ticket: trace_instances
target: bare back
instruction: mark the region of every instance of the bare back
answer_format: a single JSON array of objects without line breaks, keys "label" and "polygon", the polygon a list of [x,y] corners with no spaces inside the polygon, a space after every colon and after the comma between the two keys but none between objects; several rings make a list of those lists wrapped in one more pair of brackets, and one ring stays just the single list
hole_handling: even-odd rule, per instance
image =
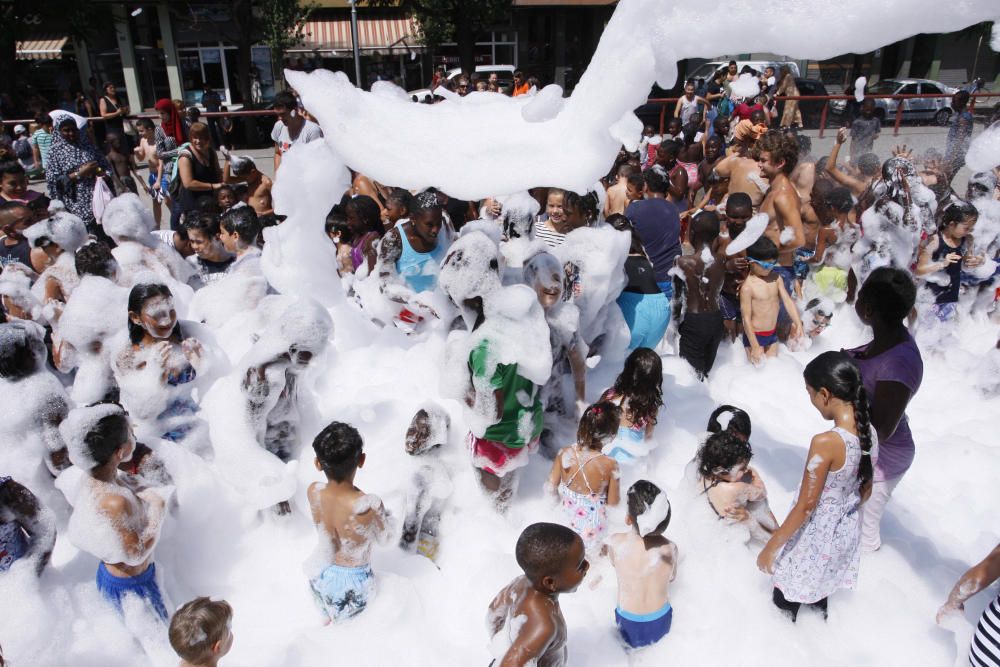
[{"label": "bare back", "polygon": [[725,256],[711,256],[712,261],[707,266],[701,254],[697,254],[678,257],[676,263],[684,275],[686,306],[686,312],[693,314],[719,312],[718,297],[726,277],[725,266]]},{"label": "bare back", "polygon": [[566,624],[557,600],[536,590],[523,574],[499,592],[490,605],[488,617],[488,625],[493,636],[492,643],[498,661],[494,663],[499,667],[510,667],[531,664],[541,667],[562,667],[567,664],[568,658],[566,644],[567,635]]},{"label": "bare back", "polygon": [[385,510],[379,496],[367,494],[352,486],[348,490],[334,482],[311,484],[308,493],[313,519],[321,535],[329,538],[332,549],[332,563],[345,567],[360,567],[368,564],[374,543],[382,540],[387,532]]},{"label": "bare back", "polygon": [[746,193],[750,197],[754,212],[758,209],[768,188],[766,180],[761,176],[759,166],[755,160],[734,155],[723,159],[716,167],[716,171],[721,178],[729,178],[728,195],[739,192]]},{"label": "bare back", "polygon": [[668,586],[675,578],[678,552],[675,544],[660,535],[650,535],[644,538],[633,530],[613,535],[610,539],[610,553],[618,581],[618,604],[621,609],[634,614],[649,614],[660,610],[668,600]]}]

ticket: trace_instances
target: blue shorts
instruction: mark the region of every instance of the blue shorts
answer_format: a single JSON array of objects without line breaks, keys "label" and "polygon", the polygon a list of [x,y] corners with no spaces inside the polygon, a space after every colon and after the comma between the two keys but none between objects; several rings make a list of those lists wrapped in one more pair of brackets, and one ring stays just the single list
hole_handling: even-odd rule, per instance
[{"label": "blue shorts", "polygon": [[318,577],[309,581],[317,603],[325,612],[333,622],[344,620],[361,613],[375,593],[375,580],[370,565],[358,567],[345,567],[331,564]]},{"label": "blue shorts", "polygon": [[811,250],[803,248],[798,248],[795,252],[793,263],[793,271],[797,280],[804,281],[809,275],[810,269],[810,265],[807,261],[815,256],[815,250]]},{"label": "blue shorts", "polygon": [[153,172],[149,172],[147,182],[155,201],[163,201],[164,198],[168,196],[170,180],[166,174],[162,175],[160,181],[160,191],[151,190],[156,181],[156,174]]},{"label": "blue shorts", "polygon": [[615,612],[616,624],[622,638],[629,647],[638,648],[654,644],[668,634],[672,623],[672,607],[668,601],[660,610],[646,614],[635,614],[616,608]]},{"label": "blue shorts", "polygon": [[98,568],[96,576],[97,587],[104,598],[111,602],[120,613],[122,612],[122,600],[126,594],[130,594],[147,601],[162,620],[166,621],[168,615],[155,576],[155,564],[151,563],[147,569],[142,573],[133,577],[122,578],[111,574],[102,561]]},{"label": "blue shorts", "polygon": [[[776,265],[773,270],[781,279],[787,292],[790,296],[794,295],[793,285],[796,278],[794,267]],[[786,309],[783,300],[779,299],[779,306],[778,323],[791,323],[791,318]]]},{"label": "blue shorts", "polygon": [[741,308],[738,296],[720,292],[718,300],[720,311],[724,320],[731,321],[741,319]]},{"label": "blue shorts", "polygon": [[667,329],[671,316],[669,299],[664,294],[645,294],[634,292],[623,291],[617,299],[618,304],[629,329],[631,337],[628,348],[630,351],[639,347],[655,348],[662,338]]},{"label": "blue shorts", "polygon": [[[756,339],[761,348],[765,348],[778,342],[778,337],[775,329],[768,332],[755,332]],[[745,331],[742,336],[744,346],[748,348],[751,347],[750,342]]]}]

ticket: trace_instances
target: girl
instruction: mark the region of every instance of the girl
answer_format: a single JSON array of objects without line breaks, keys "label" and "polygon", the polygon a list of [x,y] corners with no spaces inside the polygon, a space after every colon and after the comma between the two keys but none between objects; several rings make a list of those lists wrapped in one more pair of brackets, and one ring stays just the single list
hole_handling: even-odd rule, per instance
[{"label": "girl", "polygon": [[939,275],[944,274],[944,282],[928,280],[925,284],[936,298],[931,311],[938,321],[944,322],[953,319],[956,314],[963,268],[974,268],[984,263],[984,257],[971,255],[973,240],[971,235],[978,218],[978,210],[973,205],[953,197],[944,207],[938,233],[930,237],[920,251],[915,272],[917,276]]},{"label": "girl", "polygon": [[561,245],[570,228],[566,224],[566,218],[564,208],[564,199],[567,191],[557,188],[549,188],[546,201],[545,215],[540,217],[533,225],[533,234],[535,238],[545,243],[548,247],[553,248]]},{"label": "girl", "polygon": [[563,199],[563,206],[565,234],[578,228],[588,226],[597,221],[598,217],[598,200],[596,194],[592,192],[581,195],[571,191],[565,191]]},{"label": "girl", "polygon": [[614,437],[619,426],[621,411],[614,403],[602,401],[588,407],[581,418],[577,434],[577,443],[560,451],[553,463],[547,487],[558,492],[567,525],[582,537],[587,552],[592,553],[601,546],[608,522],[606,505],[618,506],[619,500],[619,467],[615,460],[601,453],[602,448]]},{"label": "girl", "polygon": [[386,199],[386,205],[382,212],[382,217],[386,232],[395,227],[400,220],[409,219],[412,197],[410,192],[402,188],[393,188],[390,192]]},{"label": "girl", "polygon": [[351,248],[351,256],[353,271],[357,272],[363,265],[367,265],[366,275],[373,269],[377,259],[376,243],[384,233],[379,206],[375,200],[366,195],[359,195],[348,200],[344,206],[347,224],[354,238]]},{"label": "girl", "polygon": [[813,437],[796,502],[784,522],[773,534],[758,557],[757,564],[762,571],[773,575],[773,603],[795,620],[802,603],[817,606],[826,617],[828,596],[840,588],[854,589],[857,579],[861,547],[860,506],[870,494],[873,474],[873,457],[877,456],[870,420],[867,396],[858,368],[845,352],[828,351],[813,359],[804,369],[804,377],[811,402],[823,417],[834,422],[834,429]]},{"label": "girl", "polygon": [[199,407],[192,399],[193,382],[205,368],[203,346],[197,339],[183,335],[195,324],[185,322],[183,329],[177,318],[171,291],[165,285],[156,283],[139,283],[132,288],[128,297],[128,342],[116,357],[114,364],[115,379],[120,387],[122,401],[145,433],[145,437],[161,438],[177,442],[188,437],[191,432],[205,425],[196,417]]},{"label": "girl", "polygon": [[747,441],[728,429],[710,435],[698,452],[698,467],[700,491],[705,497],[709,506],[719,519],[729,519],[742,524],[749,530],[751,538],[766,541],[777,527],[777,523],[767,503],[766,488],[756,471],[749,466],[752,455],[751,447]]},{"label": "girl", "polygon": [[649,442],[657,421],[657,413],[663,404],[662,393],[662,364],[659,356],[650,348],[636,348],[627,358],[622,371],[611,388],[605,391],[600,400],[612,402],[621,409],[620,423],[616,437],[604,447],[603,452],[620,463],[629,463],[651,451]]}]

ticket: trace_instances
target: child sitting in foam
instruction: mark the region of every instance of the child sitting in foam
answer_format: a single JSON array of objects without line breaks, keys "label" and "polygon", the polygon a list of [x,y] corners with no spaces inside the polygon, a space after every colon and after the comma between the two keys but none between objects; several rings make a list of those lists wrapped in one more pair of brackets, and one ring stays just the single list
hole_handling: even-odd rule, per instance
[{"label": "child sitting in foam", "polygon": [[429,405],[417,411],[412,420],[405,437],[405,447],[407,454],[414,457],[419,467],[412,477],[406,496],[406,511],[400,543],[402,549],[416,552],[434,561],[439,547],[439,537],[438,530],[441,514],[453,489],[449,472],[439,455],[442,446],[447,442],[450,424],[449,415],[436,405]]},{"label": "child sitting in foam", "polygon": [[388,515],[379,496],[366,494],[354,485],[355,474],[366,463],[362,439],[357,430],[345,423],[332,422],[317,435],[313,442],[316,468],[325,472],[327,482],[314,482],[308,489],[308,497],[319,536],[318,555],[324,564],[320,572],[310,578],[310,585],[317,603],[332,622],[345,620],[362,612],[375,594],[375,579],[370,563],[372,549],[375,543],[384,543],[391,532]]},{"label": "child sitting in foam", "polygon": [[600,453],[603,446],[615,436],[619,427],[620,409],[610,402],[601,402],[588,407],[580,421],[576,444],[561,450],[553,463],[547,486],[551,492],[558,493],[565,520],[571,528],[581,536],[588,553],[594,553],[602,547],[608,523],[607,505],[617,506],[619,502],[619,467],[615,460]]},{"label": "child sitting in foam", "polygon": [[623,370],[616,379],[613,386],[604,392],[600,400],[615,403],[621,410],[621,420],[616,437],[604,447],[603,453],[624,464],[630,463],[648,454],[651,448],[650,440],[657,421],[657,415],[662,404],[662,363],[657,353],[648,348],[636,348],[626,359]]},{"label": "child sitting in foam", "polygon": [[635,649],[654,644],[668,634],[672,621],[672,608],[668,596],[668,587],[675,577],[679,553],[675,544],[663,536],[671,517],[671,507],[666,495],[654,484],[646,480],[639,480],[628,489],[626,524],[635,529],[612,535],[609,541],[610,556],[618,580],[618,605],[615,611],[616,622],[621,638],[629,648]]},{"label": "child sitting in foam", "polygon": [[74,254],[87,240],[86,227],[81,219],[61,210],[48,219],[31,226],[25,230],[24,234],[33,248],[42,248],[49,260],[49,264],[32,286],[31,292],[37,302],[43,305],[40,319],[53,323],[57,322],[63,307],[80,280],[75,268]]}]

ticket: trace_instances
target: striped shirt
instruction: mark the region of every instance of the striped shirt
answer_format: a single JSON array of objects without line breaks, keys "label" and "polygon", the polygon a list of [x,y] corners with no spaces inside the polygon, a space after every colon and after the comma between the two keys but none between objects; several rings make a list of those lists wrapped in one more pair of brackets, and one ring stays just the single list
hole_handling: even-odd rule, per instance
[{"label": "striped shirt", "polygon": [[533,233],[535,238],[544,242],[548,247],[553,248],[562,244],[566,235],[555,231],[546,224],[546,220],[538,219],[533,226]]},{"label": "striped shirt", "polygon": [[47,161],[48,153],[52,143],[52,134],[42,129],[38,129],[31,135],[30,142],[38,147],[43,168],[47,167]]},{"label": "striped shirt", "polygon": [[1000,667],[1000,594],[984,611],[977,626],[970,649],[969,662],[972,667]]}]

